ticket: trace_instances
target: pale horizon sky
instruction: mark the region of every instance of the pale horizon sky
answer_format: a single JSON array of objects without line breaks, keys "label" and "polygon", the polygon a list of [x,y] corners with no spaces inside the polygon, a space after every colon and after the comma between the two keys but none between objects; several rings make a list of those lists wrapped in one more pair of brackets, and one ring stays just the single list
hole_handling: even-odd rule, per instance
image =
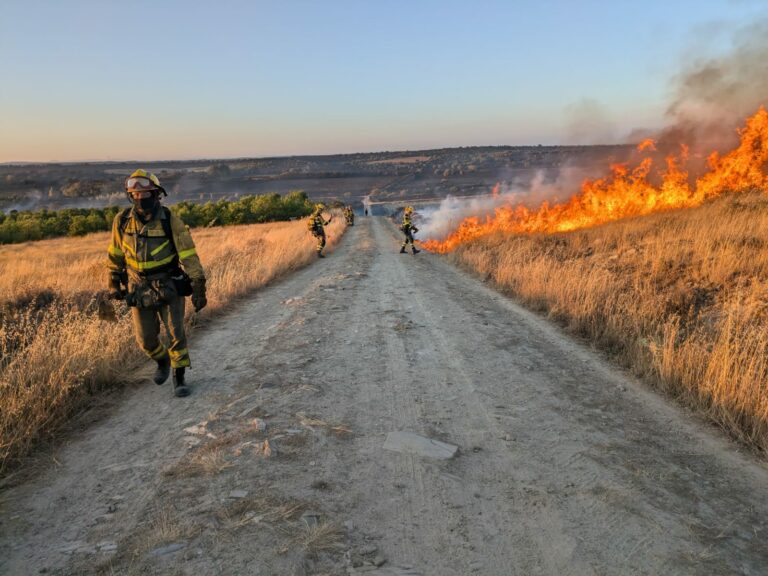
[{"label": "pale horizon sky", "polygon": [[533,0],[468,2],[427,0],[374,2],[356,1],[213,2],[60,0],[0,0],[0,162],[143,160],[250,157],[344,153],[483,145],[589,144],[619,142],[634,129],[662,127],[672,80],[685,62],[727,51],[738,28],[765,17],[767,5],[758,0],[600,1]]}]

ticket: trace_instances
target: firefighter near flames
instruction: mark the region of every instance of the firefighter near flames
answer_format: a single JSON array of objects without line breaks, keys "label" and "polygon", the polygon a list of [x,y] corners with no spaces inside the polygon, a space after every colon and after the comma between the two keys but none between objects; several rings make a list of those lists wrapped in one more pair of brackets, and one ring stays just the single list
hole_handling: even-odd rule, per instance
[{"label": "firefighter near flames", "polygon": [[330,216],[327,221],[323,217],[323,212],[325,208],[324,204],[319,203],[315,205],[313,212],[308,219],[308,229],[310,232],[317,240],[316,250],[318,258],[323,258],[325,257],[322,252],[326,244],[326,235],[324,227],[328,225],[332,220],[334,216]]},{"label": "firefighter near flames", "polygon": [[[189,295],[196,312],[207,306],[205,275],[187,226],[166,207],[161,205],[160,198],[167,195],[156,176],[143,170],[137,170],[126,179],[125,190],[132,205],[116,215],[112,227],[112,237],[108,248],[109,296],[115,300],[123,300],[130,306],[136,340],[145,353],[158,364],[153,379],[157,385],[164,384],[173,369],[174,395],[178,397],[188,396],[190,391],[185,379],[185,369],[191,365],[184,325],[185,298]],[[161,322],[165,325],[171,344],[167,348],[160,339]]]},{"label": "firefighter near flames", "polygon": [[400,249],[400,253],[406,253],[407,246],[410,245],[412,252],[414,255],[420,252],[415,246],[414,241],[414,234],[418,232],[418,228],[412,223],[414,208],[408,205],[404,210],[402,223],[400,229],[405,236],[405,238]]}]

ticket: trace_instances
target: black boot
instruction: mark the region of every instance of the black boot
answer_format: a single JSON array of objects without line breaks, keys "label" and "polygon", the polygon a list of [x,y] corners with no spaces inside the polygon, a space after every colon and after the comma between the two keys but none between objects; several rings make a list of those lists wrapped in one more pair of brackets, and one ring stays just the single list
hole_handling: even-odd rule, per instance
[{"label": "black boot", "polygon": [[420,252],[420,250],[416,249],[414,245],[412,248],[412,254],[414,254],[414,255]]},{"label": "black boot", "polygon": [[402,254],[406,253],[406,249],[405,246],[402,246],[400,252]]},{"label": "black boot", "polygon": [[319,259],[320,258],[325,258],[325,256],[321,253],[323,252],[319,252],[317,254]]},{"label": "black boot", "polygon": [[175,368],[173,372],[174,395],[177,397],[187,397],[190,393],[189,387],[185,383],[185,368]]},{"label": "black boot", "polygon": [[171,365],[170,364],[170,359],[167,355],[163,358],[157,360],[157,368],[154,374],[153,378],[154,382],[158,385],[162,385],[168,378],[170,374]]}]

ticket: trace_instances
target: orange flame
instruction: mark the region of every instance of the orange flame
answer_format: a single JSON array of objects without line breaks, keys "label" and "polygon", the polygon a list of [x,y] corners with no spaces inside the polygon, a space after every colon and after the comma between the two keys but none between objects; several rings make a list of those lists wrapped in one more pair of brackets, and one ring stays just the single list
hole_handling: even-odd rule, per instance
[{"label": "orange flame", "polygon": [[[714,151],[708,158],[708,171],[692,183],[688,173],[683,167],[688,161],[689,149],[683,144],[679,154],[666,157],[666,166],[658,173],[660,184],[652,184],[649,180],[653,166],[653,158],[647,157],[631,169],[625,164],[612,165],[610,176],[594,180],[586,180],[578,193],[563,203],[551,205],[545,201],[538,209],[530,209],[523,205],[496,207],[494,215],[482,218],[470,217],[463,220],[455,231],[443,240],[428,240],[423,243],[425,248],[434,252],[445,253],[474,238],[497,232],[516,234],[564,232],[594,226],[627,217],[646,215],[657,211],[696,206],[727,191],[741,191],[749,189],[765,189],[768,183],[764,168],[768,160],[768,112],[762,107],[738,130],[741,144],[723,156]],[[647,140],[638,145],[638,150],[655,149],[653,140]]]},{"label": "orange flame", "polygon": [[654,140],[650,138],[647,138],[639,143],[637,146],[637,151],[641,152],[647,149],[651,151],[656,151],[656,144]]}]

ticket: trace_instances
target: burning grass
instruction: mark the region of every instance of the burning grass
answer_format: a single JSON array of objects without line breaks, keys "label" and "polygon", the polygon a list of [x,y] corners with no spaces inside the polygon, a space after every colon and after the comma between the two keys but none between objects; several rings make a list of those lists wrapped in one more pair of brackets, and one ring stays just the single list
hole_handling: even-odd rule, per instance
[{"label": "burning grass", "polygon": [[768,198],[758,191],[723,196],[694,209],[666,212],[574,232],[546,235],[489,234],[459,245],[451,257],[454,261],[490,279],[528,305],[548,313],[575,332],[591,340],[667,392],[702,411],[731,434],[763,452],[768,449]]},{"label": "burning grass", "polygon": [[[83,238],[50,240],[11,246],[0,246],[0,436],[0,473],[6,470],[11,463],[28,452],[36,441],[51,437],[97,391],[127,381],[132,370],[147,360],[134,344],[128,311],[119,304],[116,323],[104,321],[103,288],[106,284],[105,263],[108,234],[98,233]],[[208,307],[203,315],[217,314],[235,299],[263,286],[284,274],[315,261],[314,240],[307,232],[305,221],[194,230],[193,234],[208,278]],[[329,229],[329,247],[336,244],[345,226],[342,218],[335,218]]]},{"label": "burning grass", "polygon": [[726,192],[767,188],[768,180],[764,169],[768,159],[768,112],[762,107],[746,120],[744,125],[738,132],[740,142],[735,148],[722,155],[715,151],[708,153],[706,170],[695,179],[687,172],[690,150],[684,141],[679,146],[679,151],[667,154],[663,159],[663,168],[658,168],[659,160],[654,142],[650,140],[643,141],[638,147],[634,165],[618,164],[611,166],[611,174],[603,178],[584,181],[580,191],[566,201],[550,204],[546,202],[534,210],[524,205],[506,205],[496,208],[493,216],[465,218],[454,231],[442,240],[430,239],[423,244],[429,250],[442,253],[448,252],[473,239],[499,232],[516,234],[527,233],[557,233],[592,227],[624,218],[646,215],[665,210],[695,207]]}]

